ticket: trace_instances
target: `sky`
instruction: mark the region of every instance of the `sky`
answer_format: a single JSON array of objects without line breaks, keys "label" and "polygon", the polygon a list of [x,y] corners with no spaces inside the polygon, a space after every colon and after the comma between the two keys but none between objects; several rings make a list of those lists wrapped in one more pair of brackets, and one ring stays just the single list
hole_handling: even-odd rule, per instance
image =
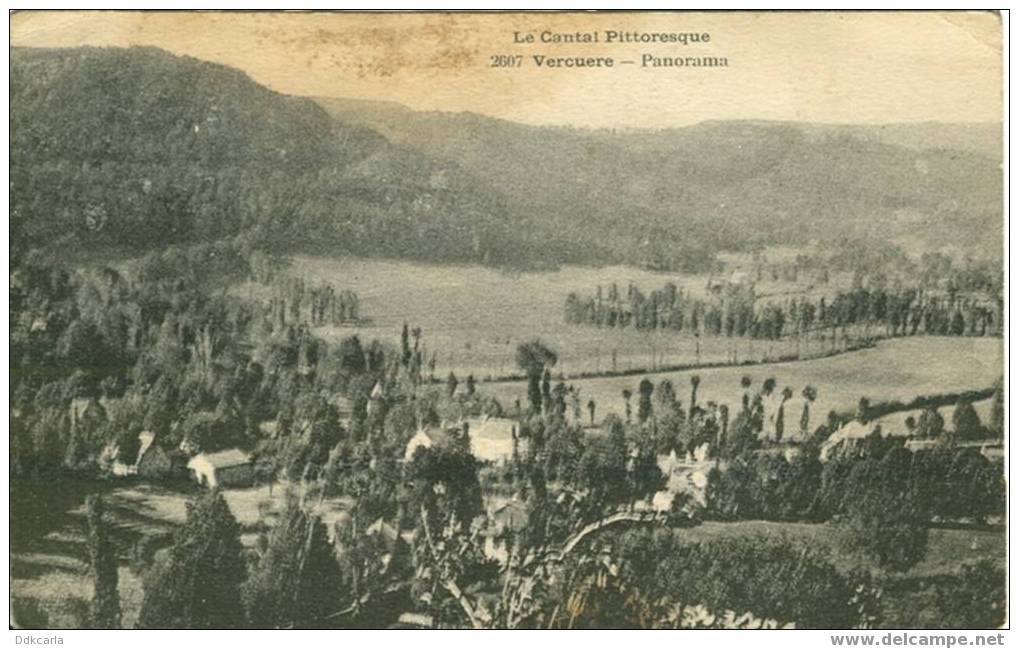
[{"label": "sky", "polygon": [[[286,94],[394,101],[418,110],[467,111],[526,123],[601,128],[661,128],[687,125],[710,119],[794,120],[831,123],[1000,122],[1002,113],[1002,33],[998,17],[990,13],[909,12],[517,13],[408,14],[152,12],[19,12],[11,18],[11,45],[44,47],[148,45],[239,68],[259,83]],[[514,43],[514,31],[524,34],[597,32],[602,40],[605,30],[710,34],[707,44],[592,44]],[[534,66],[533,55],[552,57],[595,56],[636,61],[606,69],[547,69]],[[643,68],[640,64],[644,53],[656,57],[725,57],[728,67]],[[520,68],[489,68],[494,55],[522,55]]]}]

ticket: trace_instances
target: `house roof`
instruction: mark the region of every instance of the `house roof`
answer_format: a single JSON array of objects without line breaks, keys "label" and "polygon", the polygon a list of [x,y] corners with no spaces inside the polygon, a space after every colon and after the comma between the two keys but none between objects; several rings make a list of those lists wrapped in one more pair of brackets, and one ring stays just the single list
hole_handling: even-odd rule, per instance
[{"label": "house roof", "polygon": [[341,418],[349,418],[353,415],[354,409],[354,402],[341,394],[335,394],[332,399],[332,403],[336,409]]},{"label": "house roof", "polygon": [[193,463],[201,459],[214,468],[224,468],[243,465],[250,463],[250,456],[245,452],[238,449],[230,449],[214,453],[203,453],[194,457],[189,464]]},{"label": "house roof", "polygon": [[150,431],[143,431],[138,435],[139,443],[139,448],[137,457],[135,464],[139,464],[152,445],[155,439],[155,434]]},{"label": "house roof", "polygon": [[375,535],[380,537],[390,544],[395,543],[399,536],[399,534],[395,528],[380,517],[365,529],[365,535]]},{"label": "house roof", "polygon": [[516,500],[512,500],[505,503],[491,512],[490,517],[495,532],[500,533],[506,530],[518,532],[526,528],[528,520],[528,511],[525,504]]},{"label": "house roof", "polygon": [[473,436],[506,438],[513,435],[517,424],[516,420],[507,418],[493,417],[484,417],[480,418],[467,418],[463,420],[469,425],[469,434]]},{"label": "house roof", "polygon": [[441,428],[433,427],[427,427],[429,428],[419,429],[415,434],[408,442],[405,449],[405,461],[411,461],[416,451],[419,447],[430,448],[434,443],[442,440],[447,435]]},{"label": "house roof", "polygon": [[370,396],[373,399],[380,399],[383,395],[383,391],[382,384],[379,380],[375,384]]}]

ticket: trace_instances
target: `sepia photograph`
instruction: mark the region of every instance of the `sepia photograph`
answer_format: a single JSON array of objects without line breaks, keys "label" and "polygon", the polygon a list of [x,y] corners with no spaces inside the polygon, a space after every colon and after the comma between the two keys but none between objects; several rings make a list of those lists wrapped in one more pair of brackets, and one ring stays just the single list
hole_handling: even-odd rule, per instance
[{"label": "sepia photograph", "polygon": [[[995,11],[23,11],[9,12],[9,623],[22,644],[39,644],[60,630],[813,629],[859,632],[981,630],[974,644],[994,644],[1008,627],[1006,105],[1007,17]],[[857,644],[858,635],[831,634],[831,645]]]}]

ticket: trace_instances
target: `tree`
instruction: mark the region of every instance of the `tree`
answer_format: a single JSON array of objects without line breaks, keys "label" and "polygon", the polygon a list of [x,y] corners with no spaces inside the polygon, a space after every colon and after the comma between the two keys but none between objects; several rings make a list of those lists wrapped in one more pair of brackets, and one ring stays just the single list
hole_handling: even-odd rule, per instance
[{"label": "tree", "polygon": [[651,416],[652,412],[652,407],[651,398],[654,391],[654,385],[646,378],[641,381],[639,385],[638,418],[638,422],[642,424],[646,423]]},{"label": "tree", "polygon": [[348,377],[354,375],[364,373],[367,368],[364,350],[357,335],[342,340],[339,347],[338,354],[340,368]]},{"label": "tree", "polygon": [[255,627],[288,628],[320,628],[326,616],[340,609],[342,578],[333,547],[321,518],[304,510],[296,494],[288,494],[286,508],[270,533],[267,546],[251,576],[241,589],[250,625]]},{"label": "tree", "polygon": [[960,401],[956,406],[952,416],[953,429],[956,439],[963,440],[973,440],[985,438],[984,430],[978,415],[972,404],[968,401]]},{"label": "tree", "polygon": [[596,402],[592,399],[587,402],[587,407],[590,417],[590,422],[593,427],[595,423]]},{"label": "tree", "polygon": [[149,629],[195,629],[240,628],[245,625],[245,615],[240,596],[240,587],[247,577],[239,536],[240,528],[219,490],[214,490],[189,503],[186,521],[175,535],[174,542],[165,561],[153,567],[145,581],[138,627]]},{"label": "tree", "polygon": [[86,515],[88,526],[88,540],[89,562],[94,588],[91,611],[91,627],[97,629],[116,629],[120,627],[121,617],[118,589],[117,556],[109,540],[107,528],[103,520],[104,504],[100,496],[93,495],[86,498]]},{"label": "tree", "polygon": [[446,383],[446,390],[447,396],[451,398],[455,395],[458,385],[458,380],[454,372],[450,370]]},{"label": "tree", "polygon": [[591,496],[591,502],[600,508],[610,508],[630,501],[630,490],[628,482],[627,453],[623,423],[615,416],[609,415],[605,420],[606,433],[594,436],[589,439],[579,461],[577,482],[580,487],[587,490]]},{"label": "tree", "polygon": [[409,328],[406,322],[403,325],[401,333],[401,363],[405,368],[408,367],[412,356],[412,353],[409,341]]},{"label": "tree", "polygon": [[632,396],[632,392],[628,389],[623,388],[622,392],[622,396],[624,400],[625,406],[625,410],[626,422],[630,424],[631,420],[632,410],[630,401]]},{"label": "tree", "polygon": [[925,408],[921,413],[917,425],[917,430],[919,435],[930,438],[939,437],[943,431],[944,427],[944,419],[935,408]]},{"label": "tree", "polygon": [[810,407],[817,397],[817,389],[810,385],[806,385],[801,394],[803,398],[803,408],[800,420],[800,426],[801,438],[804,440],[808,439],[810,432]]},{"label": "tree", "polygon": [[690,377],[691,389],[691,396],[690,401],[689,412],[688,416],[692,421],[697,401],[697,391],[701,381],[700,376],[696,374]]},{"label": "tree", "polygon": [[775,420],[775,441],[781,441],[784,433],[785,417],[785,403],[794,396],[791,388],[787,386],[782,391]]},{"label": "tree", "polygon": [[557,357],[554,351],[546,347],[540,340],[536,339],[519,345],[516,352],[516,362],[519,368],[525,372],[528,382],[528,399],[533,411],[540,412],[542,408],[542,377],[547,367],[556,365]]},{"label": "tree", "polygon": [[752,384],[752,380],[749,376],[743,375],[740,382],[742,390],[742,410],[745,412],[749,412],[750,406],[750,388]]},{"label": "tree", "polygon": [[992,399],[992,403],[990,419],[990,429],[993,434],[1000,439],[1004,437],[1004,424],[1005,420],[1004,413],[1004,398],[1003,381],[999,378],[995,383],[995,391]]},{"label": "tree", "polygon": [[839,523],[842,533],[842,541],[847,548],[874,559],[880,566],[899,572],[904,572],[921,561],[926,556],[929,534],[928,529],[929,513],[922,503],[916,490],[902,470],[901,464],[911,460],[907,457],[901,460],[892,459],[885,462],[865,460],[855,463],[845,486],[845,518]]}]

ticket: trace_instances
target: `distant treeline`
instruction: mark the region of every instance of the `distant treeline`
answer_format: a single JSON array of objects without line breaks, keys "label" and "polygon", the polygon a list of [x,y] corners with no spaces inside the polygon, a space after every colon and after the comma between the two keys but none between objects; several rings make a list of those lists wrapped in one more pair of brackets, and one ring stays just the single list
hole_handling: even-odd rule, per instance
[{"label": "distant treeline", "polygon": [[999,334],[1002,326],[1002,307],[1001,302],[977,295],[911,288],[898,290],[858,288],[839,293],[830,301],[823,297],[816,302],[804,297],[775,300],[759,297],[751,283],[727,284],[709,288],[710,297],[693,297],[670,282],[646,295],[631,283],[623,296],[615,282],[605,290],[599,284],[593,296],[585,298],[571,292],[567,297],[564,306],[566,323],[646,331],[662,330],[683,331],[696,335],[735,337],[772,340],[863,325],[867,334],[874,333],[886,336],[927,335],[979,336]]},{"label": "distant treeline", "polygon": [[282,325],[288,323],[304,323],[313,326],[331,325],[336,326],[357,322],[360,317],[360,303],[357,293],[348,289],[337,290],[332,285],[324,283],[314,287],[301,277],[283,277],[277,279],[273,286],[273,294],[267,303],[272,319]]}]

